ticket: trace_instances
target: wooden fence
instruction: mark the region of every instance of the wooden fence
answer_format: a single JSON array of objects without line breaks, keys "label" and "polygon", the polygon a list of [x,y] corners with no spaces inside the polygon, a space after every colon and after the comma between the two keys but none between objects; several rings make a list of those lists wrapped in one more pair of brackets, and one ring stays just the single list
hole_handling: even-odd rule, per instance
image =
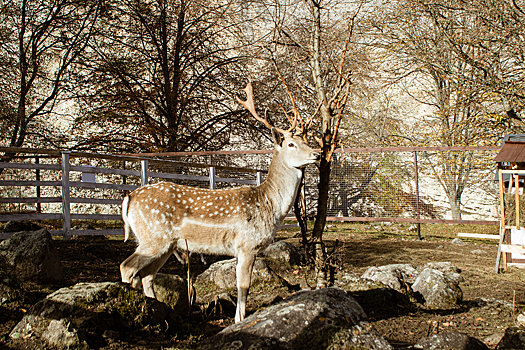
[{"label": "wooden fence", "polygon": [[[62,230],[50,230],[51,235],[62,235],[64,239],[70,239],[72,235],[117,235],[124,234],[123,230],[79,230],[71,228],[71,220],[121,220],[121,216],[117,214],[97,214],[75,213],[71,212],[71,203],[80,203],[102,205],[121,204],[122,198],[114,199],[82,197],[71,196],[71,189],[76,188],[92,190],[100,189],[122,191],[123,194],[136,189],[138,185],[127,184],[127,178],[131,176],[140,177],[140,186],[148,183],[150,178],[158,178],[174,180],[187,180],[208,181],[210,189],[215,189],[218,182],[224,182],[240,184],[252,184],[259,185],[262,181],[262,173],[267,171],[227,166],[212,166],[204,164],[172,161],[132,156],[124,156],[106,155],[77,152],[20,148],[12,148],[0,147],[0,152],[7,153],[16,153],[22,157],[35,159],[35,163],[0,162],[0,171],[7,169],[27,169],[35,171],[35,180],[0,180],[0,188],[7,186],[36,187],[36,197],[0,197],[0,203],[27,203],[36,204],[37,208],[36,213],[5,214],[0,216],[0,222],[11,221],[36,220],[62,220],[63,224]],[[207,168],[210,176],[200,176],[152,171],[151,166],[174,166],[188,168]],[[71,158],[81,158],[116,161],[122,164],[122,168],[109,168],[89,166],[76,166],[71,164]],[[215,174],[220,170],[255,174],[255,180],[246,179],[219,177]],[[110,175],[119,175],[122,179],[121,183],[98,183],[93,180],[96,173]],[[39,209],[41,203],[61,203],[61,213],[41,213]],[[41,187],[57,187],[61,189],[61,197],[40,197]],[[40,180],[40,170],[57,171],[61,180],[53,181]],[[83,178],[83,181],[71,181],[71,175],[74,171],[84,174],[93,174],[91,181]],[[43,157],[54,158],[61,158],[61,164],[40,164],[39,160]],[[126,170],[126,162],[140,163],[140,170]],[[0,239],[8,238],[12,233],[0,233]]]}]

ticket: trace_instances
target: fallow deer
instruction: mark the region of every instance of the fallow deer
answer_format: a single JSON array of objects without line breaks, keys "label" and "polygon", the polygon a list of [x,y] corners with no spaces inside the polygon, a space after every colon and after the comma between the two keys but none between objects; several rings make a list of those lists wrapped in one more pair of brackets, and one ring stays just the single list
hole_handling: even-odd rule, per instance
[{"label": "fallow deer", "polygon": [[301,179],[301,168],[317,161],[319,155],[300,137],[290,132],[298,125],[294,123],[290,129],[284,130],[272,127],[266,118],[259,118],[254,107],[252,86],[248,84],[245,90],[247,94],[247,101],[237,100],[259,121],[271,129],[274,140],[274,151],[267,178],[261,185],[213,190],[189,187],[167,182],[146,185],[132,192],[124,198],[122,206],[122,215],[125,226],[125,239],[127,240],[131,229],[137,238],[138,244],[137,250],[120,265],[122,281],[130,284],[134,278],[140,277],[145,295],[154,298],[153,281],[158,271],[170,256],[177,250],[208,254],[229,255],[237,258],[236,272],[238,295],[235,322],[243,321],[245,314],[246,302],[256,255],[274,240],[277,228],[293,205]]}]

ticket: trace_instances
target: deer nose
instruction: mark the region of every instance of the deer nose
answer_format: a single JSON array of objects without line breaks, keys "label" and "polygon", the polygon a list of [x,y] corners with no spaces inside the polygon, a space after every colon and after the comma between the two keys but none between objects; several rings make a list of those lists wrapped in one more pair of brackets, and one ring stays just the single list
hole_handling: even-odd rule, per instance
[{"label": "deer nose", "polygon": [[315,158],[316,161],[319,161],[321,157],[319,153],[315,152],[312,153],[312,154]]}]

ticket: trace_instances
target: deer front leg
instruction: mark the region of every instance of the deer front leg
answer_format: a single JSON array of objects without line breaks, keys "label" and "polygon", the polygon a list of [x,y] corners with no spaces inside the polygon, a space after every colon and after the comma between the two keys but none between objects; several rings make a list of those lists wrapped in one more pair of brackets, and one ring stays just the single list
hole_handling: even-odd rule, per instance
[{"label": "deer front leg", "polygon": [[251,282],[252,272],[256,256],[253,252],[246,253],[244,252],[239,252],[237,259],[236,273],[238,294],[235,322],[239,322],[243,320],[245,316],[246,304],[248,293]]}]

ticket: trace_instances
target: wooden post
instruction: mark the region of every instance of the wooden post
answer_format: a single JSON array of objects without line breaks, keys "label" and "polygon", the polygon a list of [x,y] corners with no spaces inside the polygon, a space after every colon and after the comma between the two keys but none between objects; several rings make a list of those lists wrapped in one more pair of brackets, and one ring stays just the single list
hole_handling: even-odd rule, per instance
[{"label": "wooden post", "polygon": [[262,183],[262,172],[258,171],[257,170],[256,177],[256,182],[257,186],[261,185]]},{"label": "wooden post", "polygon": [[215,189],[216,189],[216,171],[215,167],[209,167],[209,173],[210,189],[214,190]]},{"label": "wooden post", "polygon": [[70,159],[69,158],[70,152],[66,151],[62,153],[62,209],[63,231],[63,240],[71,240],[71,229],[70,206],[70,192],[69,179]]},{"label": "wooden post", "polygon": [[[126,175],[122,175],[122,184],[125,185],[127,184],[127,177]],[[125,197],[128,193],[128,191],[126,190],[122,190],[122,197]],[[125,170],[126,168],[126,161],[122,161],[122,169]]]},{"label": "wooden post", "polygon": [[142,160],[141,163],[141,186],[144,186],[148,184],[148,161],[146,160]]},{"label": "wooden post", "polygon": [[520,177],[517,173],[516,175],[514,175],[515,187],[514,191],[516,195],[516,229],[519,230],[520,228],[520,181],[519,179]]},{"label": "wooden post", "polygon": [[[39,198],[41,197],[41,188],[40,186],[36,186],[36,197]],[[36,204],[36,209],[37,213],[41,214],[41,204],[42,203],[38,202]],[[40,170],[38,167],[36,170],[36,180],[37,182],[40,181]],[[35,164],[39,164],[39,156],[35,157]]]},{"label": "wooden post", "polygon": [[[500,195],[500,235],[498,248],[496,261],[495,268],[495,274],[499,273],[499,265],[501,258],[501,245],[503,244],[506,230],[505,217],[505,208],[504,191],[503,176],[501,170],[502,169],[498,169],[498,175]],[[503,265],[506,269],[506,252],[503,255]]]},{"label": "wooden post", "polygon": [[421,240],[421,228],[420,217],[420,213],[419,200],[420,202],[419,195],[419,187],[418,168],[417,151],[414,151],[414,169],[415,175],[416,195],[416,213],[418,222],[417,223],[417,230],[418,240]]}]

